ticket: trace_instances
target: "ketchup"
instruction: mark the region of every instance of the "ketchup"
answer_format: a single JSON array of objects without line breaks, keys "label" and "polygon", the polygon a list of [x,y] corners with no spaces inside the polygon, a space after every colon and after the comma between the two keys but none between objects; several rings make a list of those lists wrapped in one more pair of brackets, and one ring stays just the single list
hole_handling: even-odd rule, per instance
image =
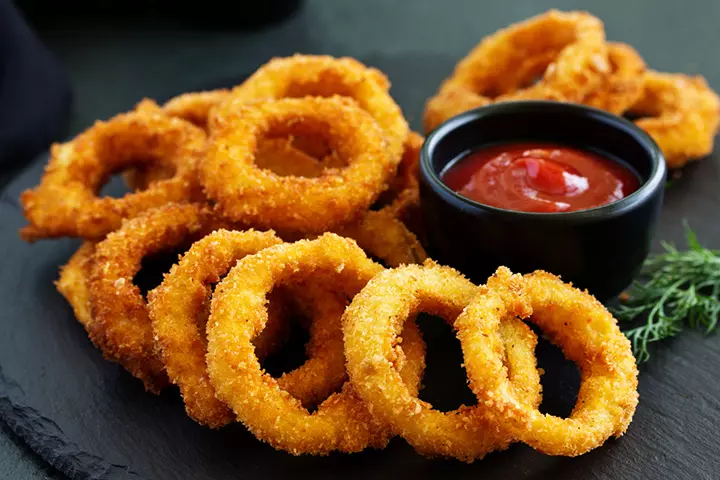
[{"label": "ketchup", "polygon": [[544,143],[518,143],[493,146],[472,152],[452,164],[440,175],[446,185],[463,196],[484,204],[504,209],[528,212],[566,212],[588,209],[611,203],[625,197],[639,188],[639,179],[631,170],[617,162],[591,152],[563,146]]}]

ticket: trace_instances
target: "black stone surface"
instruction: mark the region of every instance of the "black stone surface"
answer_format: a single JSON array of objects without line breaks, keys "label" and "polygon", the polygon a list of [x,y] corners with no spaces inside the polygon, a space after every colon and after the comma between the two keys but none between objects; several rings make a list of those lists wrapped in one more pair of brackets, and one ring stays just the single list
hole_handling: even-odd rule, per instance
[{"label": "black stone surface", "polygon": [[[26,245],[17,238],[17,229],[24,224],[16,198],[22,189],[38,182],[43,159],[12,180],[0,201],[0,416],[15,434],[0,433],[0,478],[55,478],[47,463],[72,478],[284,478],[290,476],[324,478],[612,478],[718,478],[720,470],[720,379],[716,370],[720,359],[720,340],[690,332],[655,349],[651,361],[640,369],[640,405],[627,435],[577,459],[546,457],[520,445],[471,465],[419,457],[402,440],[394,440],[387,450],[327,458],[291,457],[259,443],[239,425],[213,432],[195,424],[185,416],[177,392],[170,390],[157,397],[144,392],[140,383],[114,365],[103,360],[52,285],[59,267],[72,253],[79,242],[67,240]],[[499,3],[468,1],[409,2],[376,0],[361,2],[310,1],[293,19],[263,31],[246,32],[193,30],[156,19],[137,19],[119,26],[100,21],[46,26],[41,36],[66,66],[77,95],[72,122],[74,130],[128,108],[143,96],[162,98],[176,92],[224,83],[238,78],[272,56],[304,52],[354,56],[385,71],[393,82],[393,94],[417,129],[424,102],[463,54],[481,37],[502,26],[552,7],[589,9],[604,19],[609,38],[633,43],[655,69],[704,74],[715,88],[720,90],[720,64],[718,60],[720,4],[711,0],[682,3],[669,0],[639,2],[617,1],[571,2],[520,1]],[[682,243],[681,220],[687,219],[705,245],[720,249],[720,154],[686,168],[681,179],[667,191],[657,239]],[[467,396],[461,376],[445,372],[458,370],[457,346],[449,333],[430,321],[426,328],[431,343],[426,398],[450,409]],[[560,412],[573,401],[575,373],[545,345],[538,354],[547,367],[545,409]],[[16,443],[18,436],[39,456]]]}]

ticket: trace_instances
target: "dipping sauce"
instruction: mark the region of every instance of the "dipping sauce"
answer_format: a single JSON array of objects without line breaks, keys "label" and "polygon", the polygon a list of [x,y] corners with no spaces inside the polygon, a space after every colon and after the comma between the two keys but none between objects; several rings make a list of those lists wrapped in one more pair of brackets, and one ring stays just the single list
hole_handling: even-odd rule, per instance
[{"label": "dipping sauce", "polygon": [[440,176],[447,186],[462,195],[483,204],[510,210],[545,213],[578,211],[605,205],[623,198],[638,189],[640,185],[638,177],[628,168],[617,162],[595,153],[564,146],[542,143],[518,143],[493,146],[474,151],[452,163]]}]

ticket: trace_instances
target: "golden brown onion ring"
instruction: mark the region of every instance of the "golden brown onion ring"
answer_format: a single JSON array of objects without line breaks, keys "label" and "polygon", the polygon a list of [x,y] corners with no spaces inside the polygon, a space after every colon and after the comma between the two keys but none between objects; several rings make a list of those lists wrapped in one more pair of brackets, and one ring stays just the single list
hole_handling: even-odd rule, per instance
[{"label": "golden brown onion ring", "polygon": [[90,279],[90,298],[93,320],[90,324],[89,332],[93,342],[101,348],[107,358],[121,364],[132,374],[144,382],[147,389],[157,393],[167,382],[163,364],[157,354],[146,301],[139,288],[132,281],[141,268],[141,261],[148,255],[180,248],[214,229],[217,223],[212,214],[204,207],[193,204],[169,204],[125,222],[120,229],[110,234],[96,246]]},{"label": "golden brown onion ring", "polygon": [[[408,441],[418,452],[430,456],[448,456],[467,461],[481,458],[491,451],[505,448],[515,439],[499,428],[482,406],[470,407],[464,406],[452,412],[440,412],[417,397],[416,392],[406,387],[393,365],[394,351],[400,330],[408,317],[423,312],[441,316],[452,325],[463,310],[479,292],[478,288],[454,270],[428,262],[425,266],[411,265],[384,271],[375,276],[355,298],[346,310],[343,321],[347,367],[351,382],[377,418]],[[528,327],[518,320],[511,320],[501,324],[513,389],[528,404],[539,405],[541,388],[534,353],[537,338]]]},{"label": "golden brown onion ring", "polygon": [[[275,286],[306,278],[314,284],[330,286],[350,297],[359,291],[382,267],[369,260],[353,241],[331,234],[325,234],[319,238],[271,247],[241,260],[217,287],[213,299],[209,323],[207,360],[210,377],[219,398],[229,404],[237,416],[255,436],[276,448],[295,454],[326,454],[333,451],[355,452],[370,446],[380,447],[386,444],[391,434],[383,425],[377,423],[349,383],[318,406],[317,412],[309,413],[299,401],[280,388],[277,381],[263,372],[249,342],[266,324],[265,297]],[[416,393],[424,367],[424,344],[414,323],[409,323],[405,330],[402,344],[394,344],[392,355],[393,368],[400,369],[399,381],[407,384],[409,390]]]},{"label": "golden brown onion ring", "polygon": [[[200,169],[202,183],[209,198],[216,202],[217,209],[229,219],[262,228],[309,233],[318,233],[348,222],[370,206],[383,190],[396,171],[396,165],[389,158],[385,151],[382,132],[371,116],[344,97],[323,98],[308,97],[303,99],[287,99],[228,108],[226,102],[217,110],[223,119],[216,127],[212,143]],[[269,137],[284,137],[305,132],[319,134],[326,138],[341,158],[348,160],[348,165],[340,169],[328,169],[319,178],[283,177],[258,167],[255,162],[260,140]]]},{"label": "golden brown onion ring", "polygon": [[[197,178],[197,164],[205,150],[206,135],[192,124],[157,113],[144,111],[118,115],[107,122],[99,122],[69,143],[53,145],[49,162],[39,186],[22,193],[21,198],[24,214],[31,224],[21,230],[21,236],[28,241],[51,237],[70,236],[98,240],[119,227],[123,219],[134,217],[146,210],[174,201],[183,201],[195,198],[201,193]],[[172,177],[155,183],[145,191],[128,194],[121,198],[97,197],[98,192],[111,174],[145,163],[162,164],[175,171]]]},{"label": "golden brown onion ring", "polygon": [[[424,118],[424,127],[427,133],[434,129],[442,122],[462,112],[495,101],[523,99],[547,99],[580,102],[589,94],[600,86],[604,77],[609,70],[603,25],[599,19],[585,12],[563,12],[553,10],[500,30],[482,40],[456,67],[451,77],[443,83],[437,95],[427,103]],[[532,83],[539,77],[539,82]]]},{"label": "golden brown onion ring", "polygon": [[[232,90],[231,97],[226,103],[238,106],[244,103],[281,98],[315,96],[328,97],[339,95],[352,98],[375,119],[384,132],[389,157],[393,163],[399,162],[403,148],[403,143],[409,132],[409,127],[399,107],[388,93],[390,84],[384,74],[373,68],[369,68],[353,58],[337,58],[319,55],[295,55],[290,57],[273,59],[261,67],[243,83]],[[233,107],[226,105],[225,110]],[[308,152],[316,158],[320,157]]]},{"label": "golden brown onion ring", "polygon": [[[328,166],[329,159],[318,160],[293,145],[296,143],[290,138],[274,138],[265,140],[259,143],[256,158],[256,165],[260,168],[270,171],[279,176],[298,176],[312,178],[319,177]],[[123,174],[126,184],[133,190],[145,190],[153,183],[172,177],[173,169],[160,165],[144,165],[128,171]]]},{"label": "golden brown onion ring", "polygon": [[[551,455],[577,456],[601,445],[612,435],[622,436],[631,421],[638,401],[637,384],[638,372],[629,341],[618,327],[616,321],[603,305],[590,295],[562,282],[558,277],[539,271],[526,276],[514,275],[502,266],[489,280],[487,285],[456,321],[471,387],[478,396],[481,405],[495,418],[495,422],[514,437],[543,453]],[[561,347],[566,357],[577,364],[581,373],[581,383],[576,405],[567,419],[538,412],[537,405],[530,405],[513,391],[507,368],[502,361],[503,344],[499,329],[505,321],[519,317],[534,323],[555,343]]]},{"label": "golden brown onion ring", "polygon": [[[217,230],[195,243],[165,277],[162,284],[148,294],[149,311],[157,343],[171,381],[180,387],[188,415],[200,423],[215,427],[225,425],[234,418],[230,409],[216,398],[214,389],[208,379],[205,357],[207,348],[205,331],[212,284],[217,283],[239,259],[282,242],[271,232]],[[268,322],[265,329],[253,340],[256,356],[262,359],[270,348],[269,342],[276,342],[280,336],[277,328],[287,324],[287,319],[272,310],[285,302],[283,298],[277,298],[277,293],[291,293],[295,302],[299,302],[311,322],[310,342],[307,347],[308,360],[302,366],[277,378],[278,385],[306,405],[313,406],[345,382],[342,336],[338,333],[340,325],[322,330],[319,326],[338,321],[346,305],[345,299],[311,286],[293,287],[283,292],[273,291],[268,306]]]}]

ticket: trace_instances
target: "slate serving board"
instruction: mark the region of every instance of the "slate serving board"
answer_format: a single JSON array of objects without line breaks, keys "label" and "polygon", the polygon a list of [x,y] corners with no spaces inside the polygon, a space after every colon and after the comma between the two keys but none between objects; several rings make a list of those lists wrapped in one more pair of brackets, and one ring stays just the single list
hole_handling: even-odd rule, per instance
[{"label": "slate serving board", "polygon": [[[547,457],[519,444],[471,465],[447,460],[427,460],[414,453],[402,440],[394,439],[386,450],[322,458],[289,456],[260,443],[238,425],[213,432],[187,419],[177,392],[171,388],[158,397],[144,392],[142,385],[95,350],[62,297],[52,287],[59,268],[75,250],[79,242],[67,239],[26,245],[17,237],[17,229],[25,224],[18,203],[19,192],[39,181],[46,158],[41,158],[6,187],[0,199],[0,417],[41,456],[70,478],[242,479],[299,477],[330,478],[434,478],[438,477],[477,478],[717,478],[720,471],[720,379],[716,367],[720,362],[720,339],[690,332],[653,350],[653,360],[641,367],[639,408],[626,436],[576,459]],[[683,244],[681,220],[687,219],[705,245],[720,249],[720,154],[686,169],[681,179],[668,189],[656,238]],[[393,82],[393,94],[415,128],[419,128],[421,106],[462,52],[417,54],[359,53],[353,42],[333,54],[352,54],[386,72]],[[422,326],[430,346],[423,398],[449,409],[472,399],[463,381],[458,345],[446,327],[426,319]],[[577,371],[558,356],[558,351],[543,343],[538,350],[538,359],[547,370],[543,408],[552,412],[568,412],[577,388]],[[488,12],[481,33],[487,33],[509,21]],[[378,17],[378,22],[398,25],[400,14]],[[304,51],[328,51],[303,39]],[[524,11],[512,15],[516,20],[532,13]],[[114,105],[113,109],[129,109],[132,105]],[[198,85],[183,85],[182,92]],[[282,33],[294,38],[290,28]]]}]

